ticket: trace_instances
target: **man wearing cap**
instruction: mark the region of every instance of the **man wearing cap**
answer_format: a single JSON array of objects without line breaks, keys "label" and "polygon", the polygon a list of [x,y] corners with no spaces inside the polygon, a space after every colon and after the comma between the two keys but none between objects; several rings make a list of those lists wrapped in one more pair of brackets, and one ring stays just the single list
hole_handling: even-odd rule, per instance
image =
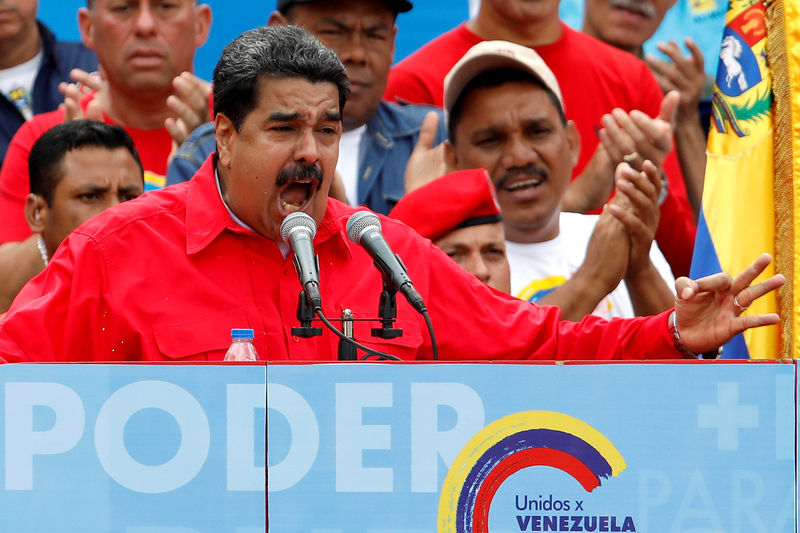
[{"label": "man wearing cap", "polygon": [[[561,90],[553,74],[534,50],[503,41],[486,41],[473,47],[454,67],[445,80],[445,106],[449,136],[445,151],[453,168],[485,167],[492,174],[503,216],[511,274],[512,293],[526,300],[559,305],[565,318],[576,320],[590,312],[606,318],[654,314],[671,307],[674,295],[669,288],[674,282],[668,265],[652,241],[658,219],[657,203],[660,181],[656,167],[649,162],[644,163],[644,172],[635,172],[624,162],[617,171],[618,191],[601,216],[562,212],[563,198],[577,154],[578,138],[574,124],[563,117]],[[649,127],[670,127],[654,121]]]},{"label": "man wearing cap", "polygon": [[[336,55],[307,32],[295,26],[267,26],[246,32],[225,48],[214,74],[214,106],[218,153],[206,161],[193,179],[108,209],[70,234],[58,249],[44,273],[28,283],[0,323],[0,358],[9,361],[223,360],[232,328],[252,328],[259,357],[270,360],[329,361],[337,357],[338,337],[327,329],[319,336],[304,338],[294,332],[301,284],[293,262],[304,254],[284,240],[283,224],[290,216],[308,219],[316,234],[304,246],[315,261],[318,278],[301,285],[318,296],[299,300],[313,303],[317,314],[335,318],[350,308],[356,318],[375,318],[384,278],[350,225],[357,210],[328,197],[337,160],[343,108],[350,88],[347,73]],[[765,254],[734,279],[722,273],[696,280],[678,279],[675,310],[648,317],[608,321],[590,315],[578,323],[561,321],[558,308],[537,306],[494,291],[458,267],[436,247],[399,222],[383,217],[381,232],[389,246],[404,259],[407,273],[428,310],[425,318],[398,295],[395,327],[403,329],[403,336],[390,339],[370,337],[372,322],[355,321],[355,337],[401,359],[432,359],[436,352],[426,324],[433,323],[440,360],[676,358],[717,348],[742,329],[778,322],[775,314],[740,316],[743,307],[785,282],[781,275],[750,285],[771,259]],[[152,264],[170,265],[153,276]]]},{"label": "man wearing cap", "polygon": [[[431,146],[441,143],[446,137],[443,121],[430,116],[423,130],[423,121],[429,112],[441,116],[441,111],[431,106],[409,105],[383,102],[382,98],[394,53],[397,14],[409,11],[413,6],[408,0],[278,0],[276,10],[270,15],[269,24],[293,24],[305,28],[336,52],[346,67],[351,83],[351,93],[343,113],[343,131],[337,168],[348,204],[365,205],[377,213],[387,214],[405,192],[404,171],[418,139]],[[216,149],[211,125],[207,125],[188,139],[188,143],[179,151],[170,168],[167,178],[169,184],[188,180],[207,156]],[[198,137],[206,138],[198,147]]]},{"label": "man wearing cap", "polygon": [[440,177],[406,194],[388,215],[405,223],[424,237],[430,239],[460,266],[489,286],[507,294],[511,292],[509,265],[506,255],[506,250],[502,221],[494,187],[485,169],[471,169],[453,172]]},{"label": "man wearing cap", "polygon": [[[607,199],[613,188],[614,168],[627,157],[637,164],[645,157],[663,168],[668,182],[667,192],[660,206],[661,220],[655,237],[676,275],[688,275],[696,227],[678,162],[670,140],[653,139],[636,127],[637,119],[646,116],[670,120],[678,99],[674,96],[664,97],[655,79],[645,64],[633,56],[568,27],[558,19],[559,0],[483,0],[475,17],[433,40],[394,66],[389,77],[385,98],[391,101],[396,99],[423,104],[441,105],[445,75],[472,46],[486,40],[504,40],[532,48],[540,54],[562,85],[566,116],[574,121],[581,140],[578,159],[573,170],[573,181],[564,196],[564,210],[583,213],[596,211]],[[609,131],[622,141],[609,152],[601,141]]]}]

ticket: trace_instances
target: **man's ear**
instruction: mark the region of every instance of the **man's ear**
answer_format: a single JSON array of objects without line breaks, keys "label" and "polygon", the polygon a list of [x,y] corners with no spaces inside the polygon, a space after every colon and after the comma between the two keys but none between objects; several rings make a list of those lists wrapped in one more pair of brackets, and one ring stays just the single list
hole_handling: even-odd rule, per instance
[{"label": "man's ear", "polygon": [[26,197],[25,206],[25,216],[30,228],[33,233],[40,233],[44,230],[49,212],[46,201],[40,195],[31,193]]},{"label": "man's ear", "polygon": [[212,14],[211,7],[207,4],[198,4],[195,8],[196,12],[195,31],[195,47],[199,48],[205,44],[209,36],[210,29],[212,22]]},{"label": "man's ear", "polygon": [[236,138],[238,134],[232,122],[227,116],[222,113],[218,113],[215,118],[215,125],[216,141],[218,157],[219,162],[222,167],[229,168],[232,157],[232,153]]},{"label": "man's ear", "polygon": [[93,23],[91,10],[85,6],[78,9],[78,25],[81,35],[81,40],[86,47],[92,50],[96,50],[93,32]]},{"label": "man's ear", "polygon": [[275,10],[270,15],[268,21],[268,25],[272,26],[275,25],[288,25],[289,23],[288,19],[279,11]]},{"label": "man's ear", "polygon": [[571,166],[574,168],[577,164],[580,153],[580,135],[574,122],[570,120],[571,121],[567,121],[566,128],[567,139],[569,144],[571,161]]}]

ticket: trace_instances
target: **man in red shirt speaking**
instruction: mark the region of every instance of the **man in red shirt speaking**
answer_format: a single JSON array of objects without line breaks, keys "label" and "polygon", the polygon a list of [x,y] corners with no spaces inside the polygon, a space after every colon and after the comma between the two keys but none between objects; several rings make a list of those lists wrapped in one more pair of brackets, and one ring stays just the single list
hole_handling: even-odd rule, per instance
[{"label": "man in red shirt speaking", "polygon": [[[346,72],[336,54],[297,26],[274,26],[247,31],[226,47],[213,75],[217,150],[190,181],[152,193],[110,209],[76,230],[64,241],[45,271],[25,286],[0,325],[0,356],[7,361],[221,360],[230,341],[231,328],[253,328],[257,352],[264,360],[335,360],[339,338],[328,330],[307,338],[297,329],[299,281],[292,259],[305,255],[304,285],[318,288],[321,312],[337,318],[348,308],[356,319],[376,317],[383,278],[363,245],[364,231],[353,237],[354,209],[327,197],[337,160],[343,108],[350,88]],[[722,273],[695,281],[678,279],[676,308],[656,316],[607,321],[591,316],[579,322],[561,322],[558,308],[536,306],[499,293],[459,267],[439,249],[401,223],[380,216],[384,240],[402,259],[418,293],[427,305],[441,360],[674,358],[714,350],[742,329],[777,322],[777,315],[739,316],[753,300],[783,284],[781,274],[750,286],[769,261],[767,254],[734,279]],[[397,297],[395,329],[402,329],[402,336],[388,339],[372,335],[375,322],[354,321],[353,337],[368,347],[402,359],[433,359],[435,352],[424,319],[403,297]],[[318,257],[317,279],[308,280],[309,246],[303,254],[283,241],[282,223],[301,211],[314,227],[313,247]]]}]

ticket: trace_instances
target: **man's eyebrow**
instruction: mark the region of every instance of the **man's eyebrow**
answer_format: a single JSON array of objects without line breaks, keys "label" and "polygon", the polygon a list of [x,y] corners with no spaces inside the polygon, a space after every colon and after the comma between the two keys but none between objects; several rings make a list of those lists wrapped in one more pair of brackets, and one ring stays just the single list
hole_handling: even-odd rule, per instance
[{"label": "man's eyebrow", "polygon": [[551,123],[550,119],[546,117],[541,117],[543,118],[538,118],[526,119],[522,121],[523,125],[528,126],[535,126],[546,125]]},{"label": "man's eyebrow", "polygon": [[393,27],[382,22],[378,22],[365,28],[365,32],[390,32]]},{"label": "man's eyebrow", "polygon": [[128,193],[133,192],[138,192],[142,191],[142,188],[136,185],[126,185],[128,186],[123,186],[118,188],[118,192]]},{"label": "man's eyebrow", "polygon": [[483,135],[491,134],[492,135],[498,134],[502,130],[495,126],[489,125],[482,128],[477,129],[472,132],[470,136],[472,138]]},{"label": "man's eyebrow", "polygon": [[299,112],[285,112],[279,111],[273,113],[269,115],[268,120],[272,121],[281,122],[292,121],[302,117],[303,115]]},{"label": "man's eyebrow", "polygon": [[[322,24],[329,24],[343,30],[352,30],[354,25],[336,19],[331,17],[324,17],[318,21]],[[392,27],[385,22],[380,20],[366,26],[363,30],[369,31],[384,30],[388,30]]]},{"label": "man's eyebrow", "polygon": [[[307,117],[304,113],[298,112],[282,112],[275,112],[269,115],[268,120],[275,122],[289,122]],[[329,112],[325,112],[323,116],[324,120],[333,121],[342,121],[342,116],[341,112],[335,112],[331,111]]]},{"label": "man's eyebrow", "polygon": [[89,192],[102,192],[107,191],[110,187],[103,185],[97,185],[89,183],[85,183],[76,187],[74,191],[82,193]]},{"label": "man's eyebrow", "polygon": [[332,17],[324,17],[319,19],[319,23],[324,24],[329,24],[341,29],[348,30],[353,26],[345,23]]}]

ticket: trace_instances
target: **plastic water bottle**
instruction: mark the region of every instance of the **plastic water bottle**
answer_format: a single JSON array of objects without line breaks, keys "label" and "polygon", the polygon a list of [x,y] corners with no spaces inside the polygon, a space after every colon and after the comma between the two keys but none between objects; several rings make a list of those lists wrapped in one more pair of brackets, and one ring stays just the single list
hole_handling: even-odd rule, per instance
[{"label": "plastic water bottle", "polygon": [[258,361],[258,355],[253,343],[254,335],[254,329],[244,329],[236,328],[231,330],[232,343],[227,352],[224,359],[226,361]]}]

